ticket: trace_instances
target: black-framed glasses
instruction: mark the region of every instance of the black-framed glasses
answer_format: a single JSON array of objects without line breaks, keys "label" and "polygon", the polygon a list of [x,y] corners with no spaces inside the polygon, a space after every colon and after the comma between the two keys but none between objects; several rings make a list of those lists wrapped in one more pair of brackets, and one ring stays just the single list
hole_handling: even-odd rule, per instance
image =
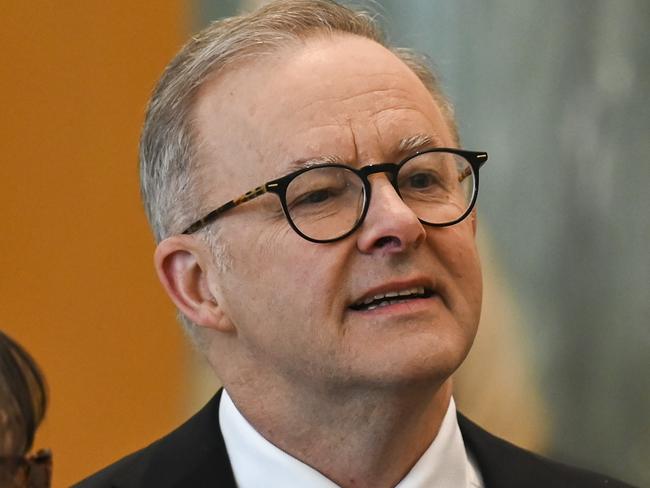
[{"label": "black-framed glasses", "polygon": [[451,148],[433,148],[417,152],[397,163],[385,163],[365,166],[357,169],[342,164],[326,163],[300,169],[285,176],[268,182],[222,205],[188,227],[182,234],[192,234],[209,224],[226,211],[269,192],[274,193],[279,197],[285,215],[291,227],[304,239],[318,243],[327,243],[345,238],[361,226],[367,213],[371,196],[371,187],[369,176],[378,173],[386,173],[397,193],[423,224],[439,227],[454,225],[469,215],[477,199],[479,176],[479,169],[488,159],[487,153]]},{"label": "black-framed glasses", "polygon": [[29,456],[0,456],[0,487],[50,488],[52,472],[52,452],[48,449],[41,449],[36,454]]}]

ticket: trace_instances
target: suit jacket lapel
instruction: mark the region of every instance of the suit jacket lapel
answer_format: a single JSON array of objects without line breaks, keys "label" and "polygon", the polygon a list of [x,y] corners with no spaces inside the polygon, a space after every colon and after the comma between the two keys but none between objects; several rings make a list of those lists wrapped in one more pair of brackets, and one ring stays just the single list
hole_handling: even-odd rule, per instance
[{"label": "suit jacket lapel", "polygon": [[221,396],[220,389],[209,402],[196,414],[171,434],[150,446],[151,452],[150,461],[138,469],[142,471],[141,475],[135,476],[130,472],[121,480],[116,478],[115,487],[130,487],[137,478],[137,486],[154,486],[160,488],[178,488],[183,487],[204,488],[237,488],[219,425],[219,403]]},{"label": "suit jacket lapel", "polygon": [[486,488],[520,488],[524,485],[528,488],[539,488],[551,486],[547,484],[548,480],[540,468],[543,464],[542,458],[535,454],[517,447],[490,434],[466,418],[458,412],[458,422],[465,445],[474,456],[476,460]]}]

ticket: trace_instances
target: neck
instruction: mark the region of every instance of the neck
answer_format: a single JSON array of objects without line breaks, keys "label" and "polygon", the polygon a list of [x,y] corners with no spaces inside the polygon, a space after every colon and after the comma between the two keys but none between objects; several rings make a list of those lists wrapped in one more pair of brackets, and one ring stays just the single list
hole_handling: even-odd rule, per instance
[{"label": "neck", "polygon": [[[239,410],[260,434],[279,448],[317,470],[340,486],[360,488],[365,487],[395,486],[408,473],[436,436],[448,407],[451,394],[451,379],[440,385],[414,385],[396,388],[378,388],[360,392],[322,391],[299,392],[291,385],[253,390],[238,383],[225,385]],[[259,391],[273,391],[261,399]]]}]

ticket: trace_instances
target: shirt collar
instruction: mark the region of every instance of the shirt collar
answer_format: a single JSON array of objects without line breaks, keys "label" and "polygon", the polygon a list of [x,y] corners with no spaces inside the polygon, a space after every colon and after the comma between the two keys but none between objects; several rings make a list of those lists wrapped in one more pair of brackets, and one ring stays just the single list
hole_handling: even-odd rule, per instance
[{"label": "shirt collar", "polygon": [[[336,484],[311,467],[281,450],[261,436],[240,413],[224,389],[219,408],[219,422],[237,485],[241,488],[252,488],[263,486],[270,488],[301,487],[306,486],[312,488],[338,488]],[[455,404],[452,397],[450,403],[437,436],[404,479],[395,488],[447,487],[454,488],[463,487],[472,488],[482,486],[479,473],[473,460],[468,457],[457,422]]]}]

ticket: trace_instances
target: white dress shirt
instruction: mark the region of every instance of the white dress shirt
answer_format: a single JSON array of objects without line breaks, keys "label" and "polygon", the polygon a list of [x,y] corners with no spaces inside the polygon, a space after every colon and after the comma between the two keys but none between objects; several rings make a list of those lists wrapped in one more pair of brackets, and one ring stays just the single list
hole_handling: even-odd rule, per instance
[{"label": "white dress shirt", "polygon": [[[220,402],[219,411],[220,426],[237,485],[241,488],[306,488],[339,488],[336,484],[313,468],[283,451],[262,437],[240,413],[224,389]],[[476,464],[465,448],[457,421],[455,404],[452,398],[437,436],[406,476],[397,484],[395,488],[483,488],[482,480]]]}]

